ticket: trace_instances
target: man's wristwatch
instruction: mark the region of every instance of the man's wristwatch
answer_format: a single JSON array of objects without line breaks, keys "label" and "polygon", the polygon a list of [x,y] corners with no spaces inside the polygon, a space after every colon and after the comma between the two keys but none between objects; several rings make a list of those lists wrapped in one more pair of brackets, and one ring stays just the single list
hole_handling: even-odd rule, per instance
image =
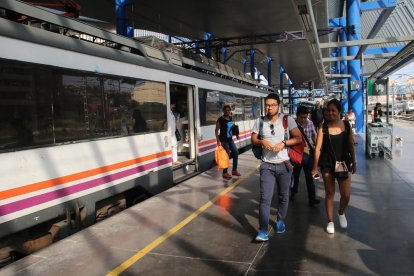
[{"label": "man's wristwatch", "polygon": [[282,142],[286,148],[286,140],[283,140]]}]

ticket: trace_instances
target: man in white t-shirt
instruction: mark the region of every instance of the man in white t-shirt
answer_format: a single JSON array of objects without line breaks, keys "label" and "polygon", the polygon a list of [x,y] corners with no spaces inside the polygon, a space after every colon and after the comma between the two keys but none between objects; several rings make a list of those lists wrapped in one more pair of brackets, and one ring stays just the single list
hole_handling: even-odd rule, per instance
[{"label": "man in white t-shirt", "polygon": [[285,233],[285,220],[287,212],[289,200],[289,192],[293,167],[289,161],[288,148],[297,144],[301,143],[302,136],[294,119],[288,116],[288,130],[286,133],[283,127],[283,114],[279,114],[280,99],[277,94],[271,93],[265,99],[266,115],[263,119],[263,127],[261,133],[262,136],[259,140],[260,124],[261,117],[256,121],[253,127],[251,140],[253,145],[262,146],[263,152],[262,163],[260,167],[260,196],[259,219],[259,232],[255,239],[258,241],[268,241],[268,228],[270,212],[270,208],[273,196],[275,185],[277,185],[278,197],[278,215],[275,224],[275,233]]}]

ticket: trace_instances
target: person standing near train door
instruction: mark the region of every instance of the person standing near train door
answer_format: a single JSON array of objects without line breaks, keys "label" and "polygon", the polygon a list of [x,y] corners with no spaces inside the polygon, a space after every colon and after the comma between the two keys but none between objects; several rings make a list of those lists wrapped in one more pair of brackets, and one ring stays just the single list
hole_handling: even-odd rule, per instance
[{"label": "person standing near train door", "polygon": [[177,125],[177,119],[174,113],[176,104],[174,103],[176,102],[171,101],[170,104],[170,109],[168,113],[168,122],[171,128],[171,141],[172,151],[173,165],[179,165],[180,163],[178,160],[178,143],[176,135]]},{"label": "person standing near train door", "polygon": [[219,146],[223,146],[226,150],[229,156],[229,158],[232,153],[233,161],[232,173],[231,176],[228,172],[228,168],[223,169],[223,178],[227,179],[231,179],[233,174],[234,177],[242,175],[237,171],[238,161],[238,157],[239,153],[237,148],[233,140],[232,128],[234,125],[231,115],[231,109],[230,105],[225,105],[223,108],[223,115],[217,120],[216,124],[215,133],[217,144]]},{"label": "person standing near train door", "polygon": [[[289,192],[293,168],[288,153],[288,147],[299,144],[302,140],[302,136],[294,119],[289,116],[287,118],[287,131],[283,126],[283,114],[279,114],[280,102],[279,94],[271,93],[265,99],[266,115],[263,120],[261,125],[261,118],[257,119],[253,127],[251,139],[253,145],[262,146],[263,152],[262,162],[260,166],[260,192],[259,215],[259,232],[255,239],[258,241],[268,241],[268,228],[270,213],[270,209],[275,187],[277,187],[278,197],[278,213],[275,225],[275,232],[280,234],[285,232],[285,220],[287,213],[289,201]],[[258,138],[260,132],[262,137]]]}]

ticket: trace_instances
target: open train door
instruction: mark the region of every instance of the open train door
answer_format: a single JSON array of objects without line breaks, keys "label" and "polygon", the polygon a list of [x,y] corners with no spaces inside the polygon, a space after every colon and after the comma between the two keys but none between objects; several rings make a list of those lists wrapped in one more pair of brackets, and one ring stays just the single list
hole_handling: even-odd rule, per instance
[{"label": "open train door", "polygon": [[176,119],[177,130],[181,138],[177,143],[177,161],[173,163],[173,173],[174,183],[177,183],[189,178],[197,173],[198,168],[196,154],[196,141],[195,112],[196,112],[195,103],[194,87],[190,85],[170,82],[170,102],[173,108],[173,113]]}]

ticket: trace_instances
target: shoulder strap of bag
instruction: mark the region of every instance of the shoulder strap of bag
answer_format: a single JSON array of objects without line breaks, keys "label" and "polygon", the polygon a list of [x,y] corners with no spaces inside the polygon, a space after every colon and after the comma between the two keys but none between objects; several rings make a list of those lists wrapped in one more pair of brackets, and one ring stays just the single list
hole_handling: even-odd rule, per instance
[{"label": "shoulder strap of bag", "polygon": [[308,146],[310,150],[313,150],[313,148],[311,144],[308,139],[308,138],[304,132],[304,129],[298,124],[297,123],[298,128],[301,132],[302,135],[306,141]]},{"label": "shoulder strap of bag", "polygon": [[347,136],[348,135],[350,134],[351,130],[351,126],[349,121],[345,120],[344,123]]},{"label": "shoulder strap of bag", "polygon": [[326,130],[326,134],[327,133],[330,146],[330,148],[333,154],[335,161],[336,162],[337,160],[335,152],[332,145],[330,136],[327,122],[325,126],[325,122],[323,125],[323,126]]},{"label": "shoulder strap of bag", "polygon": [[262,134],[263,130],[263,126],[264,116],[260,116],[259,119],[259,136],[262,137],[263,137],[263,132]]},{"label": "shoulder strap of bag", "polygon": [[282,124],[284,129],[284,139],[285,141],[288,140],[289,136],[288,127],[288,115],[284,115]]}]

